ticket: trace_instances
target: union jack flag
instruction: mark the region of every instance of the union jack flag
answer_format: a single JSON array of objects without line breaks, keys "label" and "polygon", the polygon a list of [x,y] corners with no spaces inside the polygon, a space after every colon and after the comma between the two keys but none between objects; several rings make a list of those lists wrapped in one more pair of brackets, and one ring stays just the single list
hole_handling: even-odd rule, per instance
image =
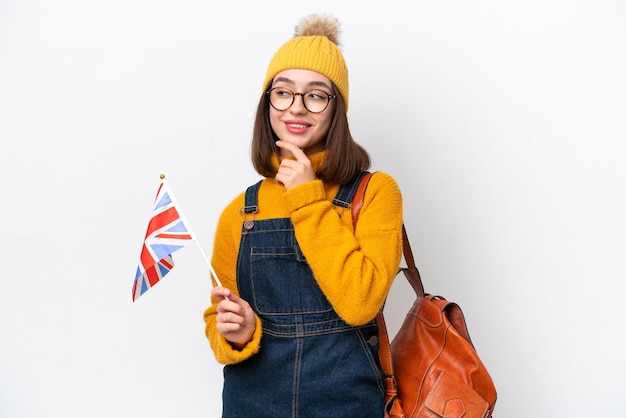
[{"label": "union jack flag", "polygon": [[182,212],[178,209],[174,197],[163,179],[156,195],[152,218],[150,219],[142,249],[132,291],[132,298],[133,302],[140,296],[161,280],[174,266],[172,253],[191,243],[194,239],[193,234],[183,220]]}]

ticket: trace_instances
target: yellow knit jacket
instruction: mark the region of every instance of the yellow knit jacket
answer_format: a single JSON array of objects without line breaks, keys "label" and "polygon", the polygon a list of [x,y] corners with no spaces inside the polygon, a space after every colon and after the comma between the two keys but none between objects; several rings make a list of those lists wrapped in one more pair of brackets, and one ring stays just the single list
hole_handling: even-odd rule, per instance
[{"label": "yellow knit jacket", "polygon": [[[339,316],[351,325],[362,325],[373,319],[382,306],[397,272],[402,255],[402,197],[398,185],[391,176],[383,172],[375,172],[368,185],[355,234],[353,229],[351,210],[332,206],[332,201],[340,186],[327,184],[317,179],[288,190],[271,178],[264,179],[259,190],[259,212],[254,214],[254,219],[291,218],[297,240],[318,284]],[[220,217],[216,231],[211,264],[223,285],[238,295],[236,280],[237,259],[244,216],[241,211],[244,205],[244,192],[225,208]],[[205,312],[206,334],[218,362],[224,364],[240,363],[260,350],[262,332],[260,318],[256,317],[256,330],[250,342],[241,350],[235,349],[216,329],[216,300],[212,300],[212,305]],[[321,166],[326,152],[321,152],[309,156],[315,169]]]}]

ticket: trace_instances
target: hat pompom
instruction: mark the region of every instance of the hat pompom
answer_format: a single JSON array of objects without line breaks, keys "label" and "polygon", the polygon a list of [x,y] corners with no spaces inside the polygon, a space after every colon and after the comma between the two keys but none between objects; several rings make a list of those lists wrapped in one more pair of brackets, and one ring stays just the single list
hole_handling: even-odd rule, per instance
[{"label": "hat pompom", "polygon": [[302,19],[295,29],[295,37],[304,36],[325,36],[336,45],[340,47],[340,24],[338,20],[330,16],[313,14]]}]

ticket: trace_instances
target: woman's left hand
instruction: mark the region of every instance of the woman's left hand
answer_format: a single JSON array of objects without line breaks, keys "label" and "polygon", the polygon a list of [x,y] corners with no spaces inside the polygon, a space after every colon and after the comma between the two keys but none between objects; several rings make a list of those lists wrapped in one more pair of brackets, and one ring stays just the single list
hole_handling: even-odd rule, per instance
[{"label": "woman's left hand", "polygon": [[282,184],[288,190],[302,184],[317,179],[311,162],[302,149],[291,143],[279,140],[275,143],[278,147],[290,152],[295,158],[295,160],[289,159],[283,159],[276,175],[276,180]]}]

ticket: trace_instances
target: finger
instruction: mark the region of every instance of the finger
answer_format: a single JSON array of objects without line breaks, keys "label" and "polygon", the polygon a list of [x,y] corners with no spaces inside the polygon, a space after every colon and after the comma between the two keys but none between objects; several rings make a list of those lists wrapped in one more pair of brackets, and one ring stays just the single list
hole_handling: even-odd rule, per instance
[{"label": "finger", "polygon": [[231,312],[226,312],[222,314],[221,314],[219,318],[218,319],[219,322],[224,323],[230,323],[234,324],[241,325],[244,323],[245,319],[244,317],[238,314]]},{"label": "finger", "polygon": [[226,334],[239,331],[242,327],[241,324],[238,324],[230,322],[221,322],[217,324],[217,329],[222,335]]},{"label": "finger", "polygon": [[228,299],[228,298],[231,294],[231,293],[230,289],[221,286],[217,286],[211,289],[211,295],[218,298],[223,298]]},{"label": "finger", "polygon": [[283,159],[280,164],[279,169],[279,170],[282,168],[286,168],[293,169],[299,165],[302,165],[302,163],[297,161],[298,160],[287,159]]},{"label": "finger", "polygon": [[230,289],[227,289],[227,294],[225,295],[225,299],[232,302],[237,303],[238,303],[243,300],[238,296],[232,292],[231,293]]},{"label": "finger", "polygon": [[240,305],[234,302],[229,299],[224,299],[218,304],[217,308],[217,312],[219,313],[223,313],[232,312],[236,314],[242,314],[243,309]]}]

